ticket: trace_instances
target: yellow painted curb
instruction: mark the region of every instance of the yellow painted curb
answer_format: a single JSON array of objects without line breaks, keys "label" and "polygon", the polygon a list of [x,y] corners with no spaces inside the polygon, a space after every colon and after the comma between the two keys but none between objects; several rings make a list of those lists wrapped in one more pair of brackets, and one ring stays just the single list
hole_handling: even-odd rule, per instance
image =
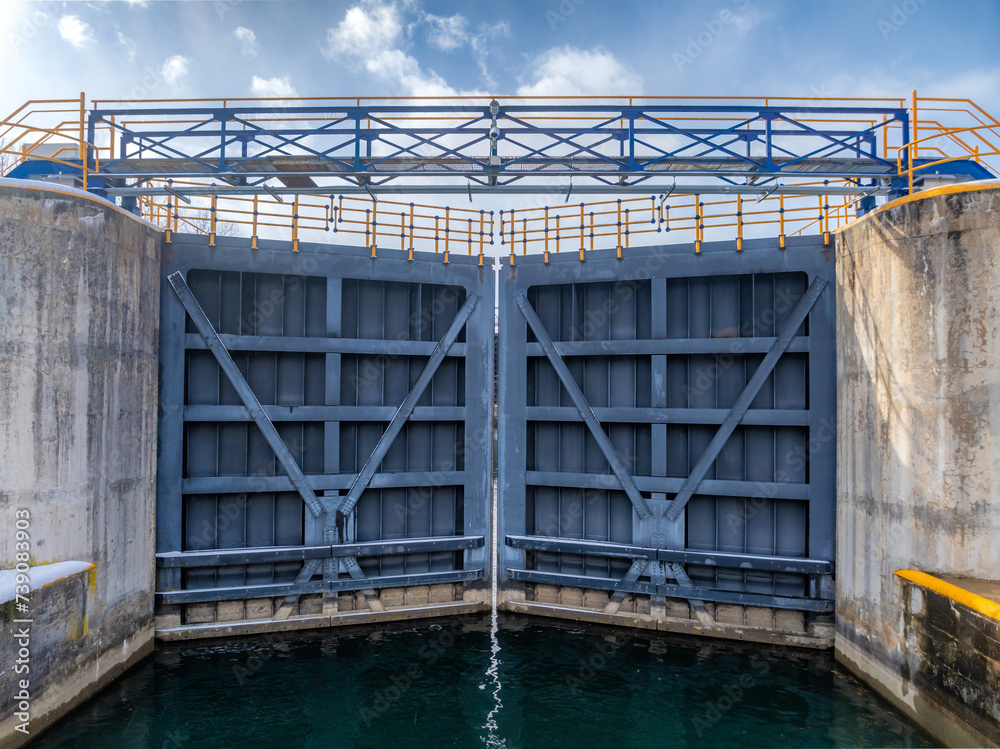
[{"label": "yellow painted curb", "polygon": [[112,210],[148,226],[159,233],[163,231],[159,226],[126,210],[98,196],[87,193],[75,188],[71,190],[64,187],[55,185],[51,187],[34,184],[12,184],[15,180],[11,178],[2,186],[16,189],[36,191],[46,193],[53,193],[86,200],[97,203],[104,208]]},{"label": "yellow painted curb", "polygon": [[913,570],[899,570],[894,573],[900,577],[960,603],[969,608],[985,616],[1000,621],[1000,604],[985,598],[925,573]]},{"label": "yellow painted curb", "polygon": [[838,234],[871,217],[891,209],[919,200],[952,194],[990,190],[1000,190],[1000,180],[982,180],[937,187],[917,192],[886,203],[875,210],[848,223],[834,230],[834,234]]}]

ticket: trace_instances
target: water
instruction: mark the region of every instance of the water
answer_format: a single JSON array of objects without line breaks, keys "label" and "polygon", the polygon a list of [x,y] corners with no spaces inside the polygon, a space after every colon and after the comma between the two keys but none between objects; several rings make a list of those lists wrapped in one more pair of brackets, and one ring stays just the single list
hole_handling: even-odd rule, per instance
[{"label": "water", "polygon": [[392,631],[327,630],[243,640],[166,647],[68,717],[36,745],[48,749],[169,749],[386,747],[700,747],[750,747],[931,746],[930,739],[836,665],[830,654],[600,628],[579,628],[496,614],[421,624]]}]

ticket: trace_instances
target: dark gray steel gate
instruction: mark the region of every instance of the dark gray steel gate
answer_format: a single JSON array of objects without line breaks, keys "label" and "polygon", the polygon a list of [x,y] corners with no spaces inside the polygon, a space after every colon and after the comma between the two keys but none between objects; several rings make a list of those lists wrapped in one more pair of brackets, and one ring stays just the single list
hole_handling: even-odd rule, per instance
[{"label": "dark gray steel gate", "polygon": [[207,238],[175,235],[163,250],[158,497],[158,629],[163,637],[199,625],[209,632],[252,620],[312,619],[313,625],[340,619],[407,616],[475,608],[487,602],[484,580],[488,566],[495,274],[471,258],[454,256],[445,264],[440,255],[383,251],[374,259],[367,249],[304,244],[294,253],[290,243],[261,243],[262,249],[250,251],[248,240],[220,239],[217,247],[208,247]]},{"label": "dark gray steel gate", "polygon": [[832,251],[818,238],[789,239],[785,250],[774,240],[746,241],[742,253],[731,243],[706,244],[698,255],[692,246],[631,249],[619,260],[615,251],[588,252],[583,263],[576,253],[505,260],[501,272],[499,371],[499,479],[502,597],[509,610],[596,620],[627,616],[642,626],[716,633],[739,629],[744,637],[813,643],[830,640],[835,527],[835,329]]}]

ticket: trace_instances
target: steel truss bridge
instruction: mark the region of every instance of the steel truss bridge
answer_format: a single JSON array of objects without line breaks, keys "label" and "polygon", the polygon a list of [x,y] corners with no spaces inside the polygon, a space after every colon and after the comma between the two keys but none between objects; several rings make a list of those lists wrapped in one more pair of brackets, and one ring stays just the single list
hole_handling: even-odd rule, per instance
[{"label": "steel truss bridge", "polygon": [[1,124],[21,156],[43,155],[37,145],[73,139],[55,166],[22,165],[8,176],[30,176],[40,171],[78,169],[90,189],[133,206],[138,196],[337,194],[505,194],[528,193],[561,195],[627,193],[842,195],[865,196],[858,209],[871,209],[874,195],[901,195],[913,187],[908,182],[932,172],[964,179],[992,177],[988,157],[997,154],[998,122],[971,101],[917,99],[847,99],[663,97],[620,97],[387,99],[205,100],[132,102],[96,100],[88,111],[82,95],[77,120],[40,122],[40,114],[72,111],[31,101]]}]

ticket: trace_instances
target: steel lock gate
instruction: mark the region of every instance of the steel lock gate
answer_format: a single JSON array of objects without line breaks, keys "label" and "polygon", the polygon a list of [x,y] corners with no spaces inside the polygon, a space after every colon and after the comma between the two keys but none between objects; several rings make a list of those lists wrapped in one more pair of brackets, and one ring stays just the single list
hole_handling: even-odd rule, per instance
[{"label": "steel lock gate", "polygon": [[573,254],[505,258],[501,271],[499,366],[499,477],[501,562],[505,605],[512,610],[552,614],[561,609],[653,618],[685,618],[703,629],[733,623],[780,628],[789,615],[804,627],[832,611],[835,534],[835,307],[832,251],[817,238],[746,241],[739,252],[733,243],[662,247],[588,253],[584,263]]},{"label": "steel lock gate", "polygon": [[494,328],[494,274],[473,258],[455,257],[448,264],[432,254],[380,251],[377,260],[365,249],[302,244],[296,253],[289,243],[266,243],[252,252],[246,240],[222,239],[212,248],[205,237],[174,235],[163,251],[157,544],[159,628],[223,622],[383,611],[389,607],[422,605],[440,608],[485,601],[484,579],[488,566]]}]

